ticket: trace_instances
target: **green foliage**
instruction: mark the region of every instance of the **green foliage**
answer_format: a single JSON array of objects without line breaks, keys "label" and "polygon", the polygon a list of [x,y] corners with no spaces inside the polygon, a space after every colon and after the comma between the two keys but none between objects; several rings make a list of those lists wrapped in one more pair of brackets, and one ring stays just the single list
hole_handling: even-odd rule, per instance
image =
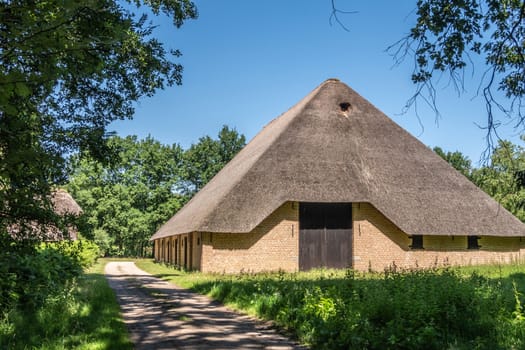
[{"label": "green foliage", "polygon": [[459,151],[451,152],[450,151],[446,152],[439,147],[433,147],[433,151],[441,157],[451,165],[462,174],[469,179],[471,179],[472,174],[472,165],[470,160]]},{"label": "green foliage", "polygon": [[492,154],[490,166],[485,166],[473,171],[473,180],[478,186],[495,199],[504,207],[525,223],[525,149],[521,146],[515,145],[508,141],[500,141]]},{"label": "green foliage", "polygon": [[140,267],[198,291],[233,306],[274,322],[296,335],[301,342],[309,344],[315,349],[516,349],[524,347],[523,309],[525,285],[523,266],[472,268],[470,272],[464,272],[460,269],[404,271],[386,271],[380,274],[359,274],[352,270],[342,271],[321,270],[304,273],[272,273],[229,275],[207,275],[199,273],[183,273],[140,261]]},{"label": "green foliage", "polygon": [[41,306],[48,296],[58,292],[69,290],[77,277],[81,275],[82,269],[92,265],[98,256],[98,247],[93,243],[86,241],[68,241],[53,243],[45,243],[38,247],[30,243],[14,240],[8,235],[4,235],[0,241],[0,248],[2,252],[0,256],[0,272],[3,278],[0,279],[0,311],[21,307],[31,309]]},{"label": "green foliage", "polygon": [[180,176],[180,165],[183,151],[178,145],[166,146],[150,137],[140,141],[134,136],[123,138],[114,136],[109,141],[109,145],[115,152],[116,156],[111,164],[105,165],[95,160],[78,156],[73,157],[71,161],[72,174],[67,188],[82,207],[95,240],[103,250],[103,254],[142,256],[148,255],[150,247],[149,238],[160,226],[180,208],[185,201],[185,197],[175,192]]},{"label": "green foliage", "polygon": [[[433,147],[434,152],[439,155],[451,165],[502,205],[519,219],[525,223],[525,149],[520,145],[516,145],[508,141],[500,140],[493,151],[489,165],[486,165],[479,168],[473,168],[469,159],[460,152],[445,152],[439,147]],[[525,140],[525,135],[522,139]]]},{"label": "green foliage", "polygon": [[[408,56],[413,56],[415,65],[412,80],[416,86],[416,93],[407,105],[411,106],[419,96],[437,112],[434,82],[438,82],[446,74],[459,93],[464,93],[465,68],[476,61],[476,56],[480,56],[487,68],[481,79],[480,89],[485,100],[488,114],[487,119],[489,132],[497,127],[492,109],[498,109],[507,116],[513,119],[517,127],[523,127],[525,119],[523,112],[523,98],[525,94],[525,53],[524,49],[525,33],[525,2],[521,0],[463,0],[459,1],[441,0],[417,0],[416,21],[407,36],[389,48],[396,61],[401,61]],[[509,101],[505,103],[497,100],[495,90],[500,90]]]},{"label": "green foliage", "polygon": [[71,174],[68,186],[68,190],[83,209],[88,227],[85,232],[93,232],[93,238],[102,250],[104,255],[147,256],[151,255],[151,244],[148,240],[156,230],[180,209],[196,190],[208,182],[245,144],[245,137],[233,129],[224,126],[219,133],[217,141],[208,136],[204,137],[185,151],[178,145],[166,146],[150,137],[140,141],[134,136],[123,138],[115,136],[110,139],[108,145],[114,152],[115,156],[110,164],[104,164],[94,159],[74,155],[70,161]]},{"label": "green foliage", "polygon": [[[151,96],[166,85],[181,84],[182,66],[176,62],[179,51],[168,51],[154,36],[154,24],[138,11],[132,12],[120,2],[111,0],[65,1],[50,0],[44,1],[15,0],[0,2],[0,227],[6,227],[10,224],[31,221],[47,222],[54,219],[48,197],[52,184],[64,183],[64,155],[76,151],[87,152],[98,158],[104,158],[108,151],[105,145],[107,125],[117,119],[131,118],[134,111],[134,103],[142,97]],[[128,0],[129,3],[148,6],[155,14],[162,13],[171,17],[178,28],[185,20],[198,17],[195,7],[189,0]]]},{"label": "green foliage", "polygon": [[70,241],[64,240],[64,241],[48,243],[41,243],[40,251],[53,250],[65,257],[71,258],[79,264],[82,269],[86,269],[93,265],[97,260],[100,254],[100,248],[95,242],[79,239],[80,240]]},{"label": "green foliage", "polygon": [[192,195],[198,191],[208,182],[244,147],[246,141],[244,135],[238,133],[235,129],[230,129],[227,125],[223,126],[218,135],[218,139],[215,140],[208,136],[200,138],[198,143],[192,144],[190,148],[184,152],[183,163],[183,178],[184,180],[183,189],[185,193]]},{"label": "green foliage", "polygon": [[113,292],[103,275],[104,262],[99,262],[82,276],[78,278],[76,283],[70,288],[48,295],[40,306],[23,310],[12,309],[7,312],[0,314],[0,348],[17,350],[24,349],[134,349],[128,337],[127,330],[121,318],[120,309]]}]

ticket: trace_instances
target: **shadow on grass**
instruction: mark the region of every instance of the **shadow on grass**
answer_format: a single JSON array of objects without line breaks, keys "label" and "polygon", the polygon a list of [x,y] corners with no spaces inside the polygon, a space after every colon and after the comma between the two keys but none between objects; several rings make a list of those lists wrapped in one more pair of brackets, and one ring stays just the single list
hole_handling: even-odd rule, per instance
[{"label": "shadow on grass", "polygon": [[508,279],[512,280],[519,284],[522,288],[523,289],[525,289],[525,273],[521,272],[519,273],[513,273],[509,275]]},{"label": "shadow on grass", "polygon": [[165,279],[170,279],[174,277],[179,277],[183,275],[182,273],[173,273],[171,274],[165,273],[161,274],[156,274],[153,276],[158,278]]},{"label": "shadow on grass", "polygon": [[10,334],[0,334],[0,348],[13,349],[58,349],[63,348],[72,349],[81,347],[86,348],[109,349],[133,349],[133,345],[129,340],[125,326],[120,318],[120,309],[116,301],[114,293],[109,287],[103,274],[98,273],[87,273],[78,280],[78,285],[72,292],[48,297],[44,305],[36,310],[13,310],[10,314],[13,330]]},{"label": "shadow on grass", "polygon": [[219,301],[250,312],[262,318],[274,321],[279,326],[291,331],[301,342],[310,344],[315,348],[364,348],[379,349],[383,348],[468,349],[492,349],[525,348],[524,339],[516,335],[524,325],[518,322],[521,316],[517,315],[513,281],[521,295],[522,305],[525,305],[525,273],[512,273],[496,278],[477,274],[465,275],[446,269],[445,270],[388,272],[370,277],[358,276],[348,273],[346,277],[319,277],[311,279],[300,279],[294,274],[269,274],[237,276],[218,276],[213,280],[194,283],[191,289],[199,293],[207,294]]}]

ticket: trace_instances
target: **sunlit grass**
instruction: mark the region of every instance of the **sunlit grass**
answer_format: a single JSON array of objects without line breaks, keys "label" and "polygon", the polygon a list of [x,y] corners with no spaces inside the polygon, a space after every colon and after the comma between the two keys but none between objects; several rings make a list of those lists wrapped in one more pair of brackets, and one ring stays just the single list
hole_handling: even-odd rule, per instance
[{"label": "sunlit grass", "polygon": [[0,349],[37,349],[41,350],[70,349],[103,350],[115,349],[130,350],[134,348],[129,339],[128,334],[120,314],[120,309],[113,292],[106,280],[103,273],[106,260],[101,259],[77,280],[77,284],[70,292],[57,294],[48,298],[42,307],[37,310],[13,310],[6,315],[3,320],[5,327],[0,324]]},{"label": "sunlit grass", "polygon": [[422,271],[388,271],[384,273],[360,273],[350,270],[316,270],[308,272],[290,273],[281,272],[252,274],[248,273],[233,275],[186,272],[148,260],[137,260],[136,264],[145,271],[178,285],[212,297],[234,308],[273,322],[290,332],[302,342],[315,348],[334,349],[340,348],[395,349],[403,348],[448,349],[525,349],[525,265],[518,264],[445,268]]}]

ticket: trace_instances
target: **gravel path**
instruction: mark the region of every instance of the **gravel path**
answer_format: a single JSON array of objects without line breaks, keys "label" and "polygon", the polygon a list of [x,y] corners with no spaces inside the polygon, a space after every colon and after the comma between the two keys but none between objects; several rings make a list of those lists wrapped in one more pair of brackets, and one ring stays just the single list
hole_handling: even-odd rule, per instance
[{"label": "gravel path", "polygon": [[105,273],[110,285],[115,291],[122,310],[124,320],[137,350],[152,349],[304,349],[276,332],[267,324],[244,315],[240,315],[213,301],[206,297],[178,287],[155,277],[136,267],[133,262],[109,262],[105,268]]}]

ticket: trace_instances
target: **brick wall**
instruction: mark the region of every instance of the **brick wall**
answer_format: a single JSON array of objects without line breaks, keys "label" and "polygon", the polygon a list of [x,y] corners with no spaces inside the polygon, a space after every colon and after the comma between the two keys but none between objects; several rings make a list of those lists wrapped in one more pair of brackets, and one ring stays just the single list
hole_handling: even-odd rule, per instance
[{"label": "brick wall", "polygon": [[251,233],[201,233],[201,240],[202,255],[201,264],[201,270],[207,272],[232,273],[242,271],[250,271],[254,272],[276,270],[297,271],[298,267],[298,203],[286,202],[260,224]]},{"label": "brick wall", "polygon": [[197,270],[200,268],[201,246],[201,233],[190,233],[188,234],[184,234],[176,235],[155,240],[155,244],[154,257],[156,261],[163,262],[193,270]]},{"label": "brick wall", "polygon": [[506,238],[498,237],[481,237],[479,241],[480,249],[467,249],[467,236],[423,236],[423,250],[413,250],[409,247],[411,243],[411,239],[371,205],[367,203],[354,203],[353,208],[353,231],[354,235],[353,256],[354,268],[358,270],[369,270],[380,271],[394,264],[400,268],[442,266],[446,264],[453,265],[460,265],[483,264],[501,262],[506,263],[519,260],[525,256],[525,244],[519,238],[513,237]]},{"label": "brick wall", "polygon": [[[183,267],[186,258],[188,269],[199,269],[205,272],[234,273],[242,270],[255,272],[275,270],[298,271],[299,239],[299,216],[298,203],[286,202],[259,225],[251,233],[223,233],[197,232],[160,239],[155,242],[155,259]],[[525,258],[525,238],[481,237],[478,242],[481,249],[467,249],[467,236],[423,236],[423,250],[414,250],[410,248],[412,241],[410,237],[398,228],[369,203],[354,203],[352,207],[353,223],[353,242],[352,246],[353,268],[357,270],[368,270],[381,271],[393,264],[401,268],[442,266],[446,264],[451,265],[468,265],[517,261]],[[168,240],[172,251],[168,252]]]}]

